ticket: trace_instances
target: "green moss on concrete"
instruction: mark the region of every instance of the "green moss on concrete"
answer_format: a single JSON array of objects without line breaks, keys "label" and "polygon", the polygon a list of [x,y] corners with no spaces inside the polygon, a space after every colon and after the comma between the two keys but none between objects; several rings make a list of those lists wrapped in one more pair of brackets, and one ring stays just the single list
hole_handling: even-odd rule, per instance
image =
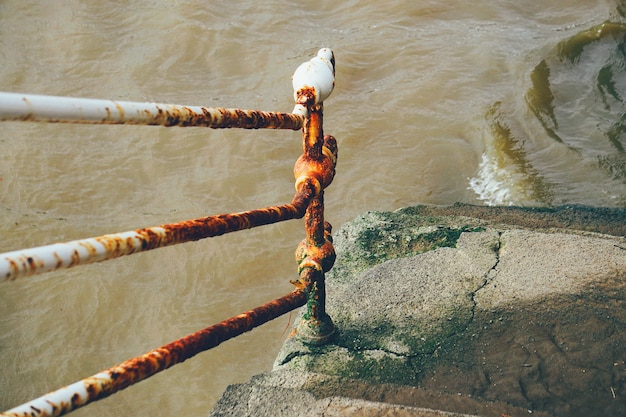
[{"label": "green moss on concrete", "polygon": [[362,326],[357,325],[354,320],[337,315],[335,320],[339,333],[333,343],[354,352],[373,350],[379,350],[391,353],[395,355],[410,357],[425,354],[431,354],[446,338],[464,331],[468,324],[472,319],[472,303],[468,300],[461,306],[457,306],[446,311],[434,311],[429,314],[408,323],[385,321],[374,322],[368,321]]},{"label": "green moss on concrete", "polygon": [[418,384],[424,373],[423,362],[428,362],[435,351],[446,345],[446,339],[465,332],[472,315],[470,304],[465,308],[454,308],[435,314],[435,320],[424,319],[410,323],[410,327],[402,326],[389,322],[368,322],[369,328],[359,328],[352,326],[353,322],[345,322],[338,317],[339,332],[329,345],[317,346],[308,344],[297,338],[291,338],[287,340],[277,358],[275,368],[287,369],[304,372],[311,372],[351,379],[363,380],[374,383],[388,383],[413,386]]},{"label": "green moss on concrete", "polygon": [[455,247],[462,232],[477,232],[484,231],[488,225],[500,224],[517,225],[534,229],[551,228],[564,228],[591,231],[621,236],[626,234],[626,210],[618,208],[598,208],[578,206],[565,206],[552,208],[538,207],[488,207],[456,204],[452,206],[426,206],[420,205],[403,208],[393,212],[368,212],[347,223],[333,233],[337,258],[334,268],[328,273],[328,279],[333,280],[344,281],[368,268],[392,259],[414,255],[434,250],[441,247]]},{"label": "green moss on concrete", "polygon": [[334,268],[330,271],[331,276],[344,279],[348,276],[357,274],[366,269],[389,260],[423,253],[442,247],[455,247],[461,234],[465,232],[477,232],[486,230],[481,221],[468,218],[455,218],[436,216],[424,216],[416,215],[409,210],[404,209],[394,212],[368,212],[347,224],[335,233],[335,246],[338,256]]},{"label": "green moss on concrete", "polygon": [[405,385],[417,385],[419,378],[419,371],[412,369],[411,363],[411,359],[406,357],[400,357],[381,351],[360,351],[356,352],[350,352],[350,356],[343,361],[340,365],[334,364],[332,370],[336,376],[352,379],[360,379],[375,383],[391,383]]},{"label": "green moss on concrete", "polygon": [[[275,369],[310,372],[363,383],[367,387],[384,384],[405,385],[513,402],[528,409],[546,401],[563,401],[545,390],[545,381],[558,385],[554,392],[572,392],[572,397],[563,403],[595,404],[599,391],[589,391],[589,386],[601,387],[605,395],[612,382],[606,377],[616,370],[614,358],[623,357],[624,318],[620,308],[624,301],[624,277],[618,272],[603,272],[615,277],[600,284],[597,277],[589,278],[589,288],[584,291],[559,295],[557,281],[568,276],[569,263],[578,261],[569,247],[564,258],[544,254],[534,245],[539,241],[549,250],[569,240],[554,230],[573,225],[582,230],[610,230],[622,237],[625,226],[616,221],[606,222],[601,210],[568,208],[553,209],[493,208],[457,205],[446,207],[416,206],[389,213],[369,212],[334,232],[337,263],[327,276],[327,310],[337,327],[338,335],[329,345],[312,347],[292,338],[286,342],[275,364]],[[622,259],[622,245],[598,240],[603,246],[595,256],[607,259],[611,271],[616,259]],[[547,230],[535,243],[526,245],[528,233],[512,230],[511,224]],[[518,269],[516,260],[520,256],[535,260],[546,256],[540,268]],[[556,292],[546,298],[537,298],[531,290],[548,286]],[[332,395],[338,395],[338,389],[322,385]],[[579,381],[581,389],[571,390],[572,381]],[[617,219],[623,221],[626,211],[621,210]],[[583,393],[593,400],[580,402]],[[362,387],[351,395],[362,396]],[[519,281],[533,283],[519,288]],[[551,270],[551,262],[561,264]],[[617,404],[610,397],[606,404]],[[589,378],[599,381],[590,385]]]},{"label": "green moss on concrete", "polygon": [[396,355],[380,350],[360,350],[356,351],[335,345],[328,345],[321,349],[305,345],[299,345],[297,341],[288,341],[293,352],[297,353],[276,362],[274,369],[283,368],[301,372],[310,372],[352,379],[359,379],[376,383],[390,383],[406,385],[415,385],[419,379],[419,368],[413,369],[414,358]]}]

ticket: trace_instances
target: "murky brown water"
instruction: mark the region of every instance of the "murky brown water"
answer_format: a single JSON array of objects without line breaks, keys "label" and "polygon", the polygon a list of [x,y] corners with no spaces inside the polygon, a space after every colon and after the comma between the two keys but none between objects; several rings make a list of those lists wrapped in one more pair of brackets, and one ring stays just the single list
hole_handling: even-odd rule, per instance
[{"label": "murky brown water", "polygon": [[[0,91],[287,111],[293,108],[290,78],[295,68],[323,46],[334,48],[337,61],[337,87],[325,107],[325,131],[338,137],[340,152],[336,179],[326,193],[327,219],[336,226],[367,210],[390,210],[413,204],[449,204],[457,201],[478,204],[626,206],[626,70],[626,6],[618,0],[479,1],[368,1],[266,2],[164,1],[123,3],[76,1],[60,3],[4,0],[0,4]],[[200,128],[44,125],[7,122],[0,124],[0,252],[288,202],[293,194],[292,166],[302,150],[299,132],[211,130]],[[297,269],[292,255],[303,234],[302,221],[295,221],[0,285],[0,410],[12,407],[289,292]],[[76,413],[97,416],[164,414],[205,415],[227,385],[270,369],[290,318],[284,317]]]}]

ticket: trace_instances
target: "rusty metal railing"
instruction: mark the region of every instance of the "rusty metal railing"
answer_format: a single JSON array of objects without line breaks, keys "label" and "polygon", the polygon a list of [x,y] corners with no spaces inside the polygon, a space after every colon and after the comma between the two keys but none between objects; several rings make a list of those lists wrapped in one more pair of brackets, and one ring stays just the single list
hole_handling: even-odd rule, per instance
[{"label": "rusty metal railing", "polygon": [[0,282],[88,263],[97,262],[135,253],[292,219],[304,217],[306,236],[297,247],[298,279],[290,281],[296,288],[292,293],[192,334],[0,414],[0,417],[17,416],[44,417],[60,416],[96,400],[101,399],[269,321],[306,304],[306,311],[296,330],[296,335],[311,344],[324,344],[331,338],[335,331],[331,318],[326,314],[324,276],[332,268],[335,258],[330,224],[324,220],[324,190],[334,179],[337,156],[337,143],[334,137],[323,134],[323,102],[334,89],[335,64],[333,51],[323,47],[317,55],[297,68],[292,79],[295,103],[292,113],[264,112],[253,110],[227,109],[147,103],[141,103],[6,93],[0,93],[0,120],[105,124],[135,124],[169,126],[202,126],[214,128],[239,128],[252,129],[265,128],[302,130],[303,153],[295,163],[294,171],[296,192],[291,203],[233,214],[224,214],[153,227],[0,254]]}]

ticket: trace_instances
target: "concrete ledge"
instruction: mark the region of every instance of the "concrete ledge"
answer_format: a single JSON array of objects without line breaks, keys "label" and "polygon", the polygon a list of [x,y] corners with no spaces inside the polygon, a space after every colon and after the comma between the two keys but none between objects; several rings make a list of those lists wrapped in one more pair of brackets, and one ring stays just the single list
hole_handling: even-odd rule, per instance
[{"label": "concrete ledge", "polygon": [[[286,371],[275,371],[270,374],[257,375],[247,383],[230,385],[211,413],[211,417],[240,416],[274,416],[279,417],[312,416],[336,417],[343,416],[378,417],[475,417],[479,415],[521,415],[528,414],[528,410],[518,409],[508,404],[484,401],[456,394],[446,394],[409,387],[386,384],[371,384],[366,381],[332,377],[327,375]],[[477,414],[464,414],[429,408],[429,405],[442,408],[460,408],[471,410]],[[536,416],[545,417],[549,415],[539,412]]]},{"label": "concrete ledge", "polygon": [[[458,205],[450,207],[413,207],[390,213],[368,212],[334,232],[337,263],[327,276],[328,312],[337,326],[338,336],[327,346],[316,347],[303,344],[296,338],[288,339],[277,357],[272,374],[239,386],[238,400],[250,406],[254,390],[260,390],[258,409],[248,408],[249,415],[336,415],[329,410],[350,407],[336,397],[387,403],[372,407],[360,402],[358,415],[399,415],[403,414],[366,414],[380,406],[380,413],[405,412],[411,408],[427,409],[431,412],[468,414],[484,416],[558,415],[563,416],[621,415],[626,399],[626,252],[624,211],[573,207],[553,209],[487,208]],[[295,409],[292,394],[309,400],[305,411]],[[283,406],[285,414],[277,414],[261,407],[262,402]],[[291,377],[304,379],[296,385],[287,383]],[[265,392],[269,380],[273,388]]]}]

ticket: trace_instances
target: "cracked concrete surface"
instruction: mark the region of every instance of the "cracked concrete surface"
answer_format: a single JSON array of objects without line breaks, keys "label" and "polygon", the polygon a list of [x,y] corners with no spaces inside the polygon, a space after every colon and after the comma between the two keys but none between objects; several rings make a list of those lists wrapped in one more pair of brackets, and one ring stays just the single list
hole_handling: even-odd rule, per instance
[{"label": "cracked concrete surface", "polygon": [[[331,346],[361,359],[364,364],[384,354],[407,363],[419,355],[432,353],[441,342],[452,334],[463,331],[471,321],[475,307],[474,296],[489,280],[489,276],[499,262],[498,252],[500,235],[497,231],[477,233],[464,233],[459,236],[456,248],[440,248],[417,256],[393,259],[376,266],[350,280],[327,280],[327,293],[333,295],[326,309],[340,330],[340,335]],[[290,349],[289,360],[298,360],[295,356],[306,356],[309,348],[304,344],[299,355]],[[325,351],[332,368],[335,361],[334,354]],[[321,357],[313,352],[312,359],[318,361]],[[277,360],[279,364],[288,362],[286,358]],[[379,377],[385,381],[384,370]]]},{"label": "cracked concrete surface", "polygon": [[[337,266],[327,275],[328,311],[338,330],[338,335],[328,346],[307,346],[294,337],[287,340],[278,355],[272,374],[325,375],[326,389],[313,384],[304,390],[320,396],[341,396],[485,416],[516,415],[549,415],[572,416],[620,415],[626,400],[626,240],[622,237],[568,229],[532,229],[464,216],[447,216],[421,215],[423,210],[405,210],[399,213],[368,213],[336,232]],[[434,245],[424,244],[421,232],[437,239]],[[441,396],[422,395],[435,392]]]},{"label": "cracked concrete surface", "polygon": [[[417,256],[393,259],[376,266],[350,279],[333,280],[331,275],[327,281],[327,292],[334,295],[328,303],[327,310],[340,331],[340,336],[328,347],[322,348],[325,355],[319,355],[320,350],[300,343],[296,340],[288,341],[276,362],[278,367],[293,361],[290,366],[297,367],[299,362],[316,361],[315,367],[326,366],[336,368],[337,355],[347,355],[351,357],[351,367],[341,370],[351,377],[358,377],[365,373],[384,382],[399,382],[400,375],[394,373],[387,377],[389,362],[398,361],[401,366],[416,367],[415,360],[419,360],[421,355],[433,354],[445,339],[466,329],[473,320],[478,292],[494,279],[496,269],[500,262],[501,232],[497,231],[462,233],[458,239],[456,248],[443,247]],[[386,361],[387,365],[378,373],[371,369],[370,363]],[[415,373],[402,373],[408,378],[403,383],[412,383],[417,381],[419,370]],[[323,366],[321,361],[328,361]]]}]

